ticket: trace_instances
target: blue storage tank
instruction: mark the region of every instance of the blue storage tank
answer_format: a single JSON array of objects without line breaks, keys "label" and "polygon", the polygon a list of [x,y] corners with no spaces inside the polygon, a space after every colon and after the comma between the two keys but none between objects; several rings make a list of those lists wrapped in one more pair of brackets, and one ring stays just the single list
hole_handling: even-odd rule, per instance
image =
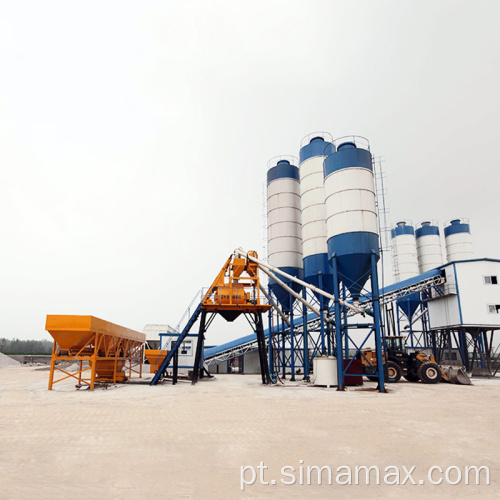
[{"label": "blue storage tank", "polygon": [[[333,279],[332,270],[328,260],[324,179],[323,166],[324,159],[335,151],[330,134],[322,132],[307,135],[302,141],[300,152],[300,185],[302,220],[302,241],[304,280],[328,292],[333,294]],[[322,301],[322,296],[316,294],[318,300]]]},{"label": "blue storage tank", "polygon": [[372,165],[372,156],[367,145],[366,149],[357,145],[356,139],[340,143],[335,151],[324,160],[324,171],[326,204],[328,257],[330,262],[336,257],[340,279],[350,292],[353,299],[358,299],[363,288],[370,275],[372,254],[379,260],[379,241],[374,176]]},{"label": "blue storage tank", "polygon": [[[279,268],[283,271],[297,278],[303,279],[301,219],[299,176],[299,170],[297,166],[297,159],[293,157],[280,157],[270,161],[271,166],[267,173],[267,186],[268,260],[269,264]],[[293,301],[289,293],[273,280],[270,280],[269,287],[285,311],[289,311]],[[292,281],[280,276],[280,279],[296,292],[300,291],[301,286]]]}]

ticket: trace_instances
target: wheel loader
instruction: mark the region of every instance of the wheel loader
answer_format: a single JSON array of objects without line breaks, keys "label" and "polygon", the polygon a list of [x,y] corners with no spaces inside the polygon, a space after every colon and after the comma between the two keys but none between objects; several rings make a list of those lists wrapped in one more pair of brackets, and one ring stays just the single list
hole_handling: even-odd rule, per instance
[{"label": "wheel loader", "polygon": [[[465,371],[461,367],[447,366],[439,366],[436,361],[433,355],[422,351],[408,352],[405,345],[405,336],[386,336],[386,342],[387,352],[383,355],[387,368],[387,378],[388,382],[398,382],[402,377],[411,382],[416,382],[420,381],[427,384],[436,384],[443,380],[447,382],[466,385],[470,385],[471,382]],[[363,370],[365,374],[369,379],[373,379],[375,371],[373,367],[377,367],[376,351],[372,349],[361,350],[359,356],[363,365]]]}]

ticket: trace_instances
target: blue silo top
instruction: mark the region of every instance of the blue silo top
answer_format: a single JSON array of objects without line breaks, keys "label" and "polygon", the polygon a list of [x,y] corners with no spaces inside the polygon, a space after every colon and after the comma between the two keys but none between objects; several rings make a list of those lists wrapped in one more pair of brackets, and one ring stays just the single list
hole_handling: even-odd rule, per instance
[{"label": "blue silo top", "polygon": [[371,153],[367,150],[362,148],[358,148],[354,142],[346,142],[339,145],[336,152],[334,152],[324,160],[324,176],[325,178],[332,173],[342,169],[354,167],[360,167],[372,170],[372,158]]},{"label": "blue silo top", "polygon": [[438,226],[431,224],[431,222],[425,221],[427,222],[422,222],[421,227],[417,229],[415,234],[417,239],[423,236],[436,235],[440,236],[438,235],[440,234]]},{"label": "blue silo top", "polygon": [[403,235],[413,235],[415,234],[414,227],[410,225],[407,225],[406,222],[402,221],[397,223],[396,227],[391,230],[391,234],[392,238]]},{"label": "blue silo top", "polygon": [[454,219],[456,220],[451,220],[449,225],[448,226],[444,228],[444,231],[445,237],[449,236],[453,234],[462,233],[470,233],[470,225],[467,223],[463,222],[462,223],[460,219]]},{"label": "blue silo top", "polygon": [[268,170],[267,175],[267,183],[269,183],[276,179],[283,178],[290,178],[295,179],[298,181],[300,180],[299,171],[298,167],[290,164],[289,160],[279,160],[276,165]]},{"label": "blue silo top", "polygon": [[353,142],[345,142],[339,145],[338,150],[351,149],[356,149],[356,144]]},{"label": "blue silo top", "polygon": [[299,157],[300,159],[300,163],[312,157],[319,156],[327,156],[331,154],[335,151],[334,145],[330,142],[325,140],[321,137],[318,136],[311,139],[309,143],[301,148]]}]

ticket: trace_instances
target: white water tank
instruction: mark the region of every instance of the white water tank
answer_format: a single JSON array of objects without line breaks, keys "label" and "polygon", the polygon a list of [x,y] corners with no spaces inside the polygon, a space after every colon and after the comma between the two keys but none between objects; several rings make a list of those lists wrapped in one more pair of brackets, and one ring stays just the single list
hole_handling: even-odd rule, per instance
[{"label": "white water tank", "polygon": [[316,357],[313,359],[314,385],[317,386],[323,386],[330,387],[338,385],[337,362],[336,358],[332,356],[322,356],[320,357]]}]

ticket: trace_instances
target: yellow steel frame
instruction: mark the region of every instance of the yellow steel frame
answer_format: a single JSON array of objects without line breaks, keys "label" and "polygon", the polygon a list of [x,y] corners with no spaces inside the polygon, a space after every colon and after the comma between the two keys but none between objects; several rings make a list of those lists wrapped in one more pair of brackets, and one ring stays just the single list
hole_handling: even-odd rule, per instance
[{"label": "yellow steel frame", "polygon": [[[221,309],[228,310],[255,312],[264,312],[271,308],[271,305],[261,302],[260,289],[260,280],[258,270],[258,265],[247,258],[242,258],[231,255],[226,262],[202,300],[202,308],[208,311],[216,311]],[[249,251],[247,256],[258,258],[256,251]]]}]

